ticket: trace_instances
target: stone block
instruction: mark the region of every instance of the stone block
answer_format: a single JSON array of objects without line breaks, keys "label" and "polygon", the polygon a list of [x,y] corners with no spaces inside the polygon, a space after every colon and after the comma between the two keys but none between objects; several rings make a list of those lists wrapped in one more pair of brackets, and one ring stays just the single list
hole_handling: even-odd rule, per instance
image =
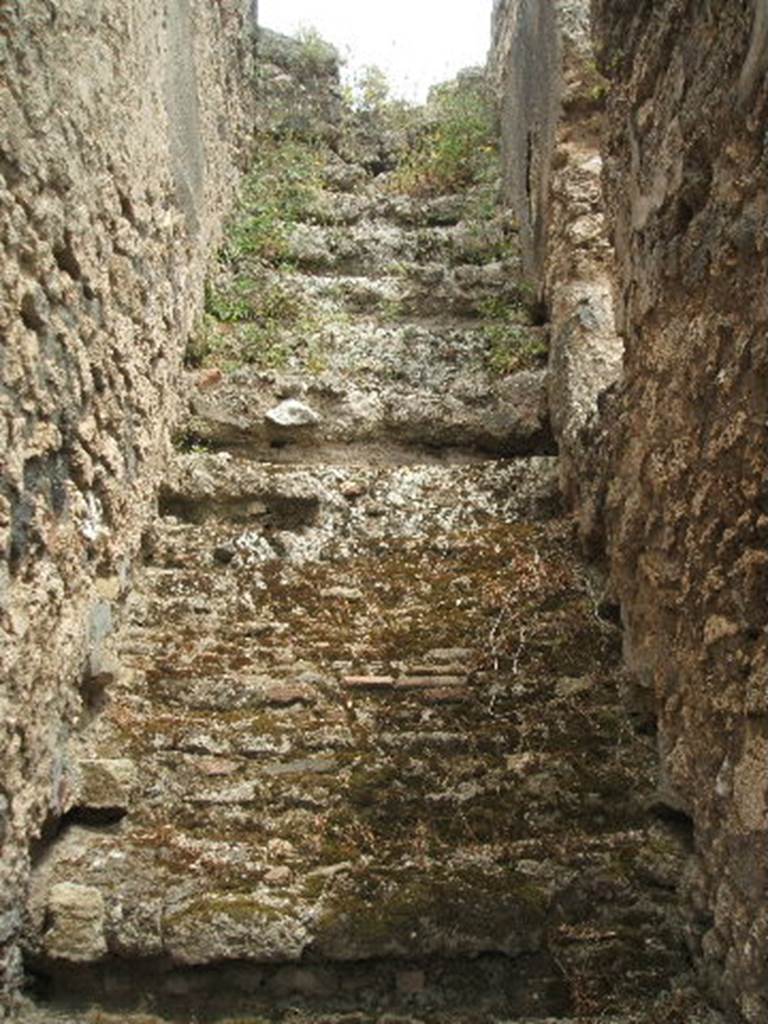
[{"label": "stone block", "polygon": [[270,989],[277,995],[298,995],[311,998],[327,997],[333,994],[338,988],[338,983],[335,975],[332,971],[316,968],[291,967],[280,968],[270,983]]},{"label": "stone block", "polygon": [[77,803],[83,807],[95,809],[116,809],[129,810],[132,796],[138,780],[138,772],[135,764],[130,759],[93,759],[80,762],[78,766],[79,784],[77,788]]},{"label": "stone block", "polygon": [[44,936],[44,951],[51,958],[82,963],[97,960],[106,954],[107,946],[104,933],[105,919],[105,907],[103,897],[100,891],[92,887],[66,882],[52,885],[48,898],[47,909],[51,919],[51,924]]}]

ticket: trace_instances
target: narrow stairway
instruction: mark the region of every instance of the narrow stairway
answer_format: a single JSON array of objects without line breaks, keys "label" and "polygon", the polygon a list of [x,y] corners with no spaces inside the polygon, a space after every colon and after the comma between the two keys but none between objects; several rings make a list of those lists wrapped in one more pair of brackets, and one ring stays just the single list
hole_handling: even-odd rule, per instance
[{"label": "narrow stairway", "polygon": [[[685,996],[670,992],[687,959],[673,908],[686,838],[647,812],[654,786],[654,739],[637,731],[621,710],[620,631],[602,618],[558,503],[557,462],[547,424],[545,370],[539,355],[546,328],[498,314],[524,304],[513,227],[497,212],[478,219],[476,192],[419,198],[393,191],[391,173],[319,147],[321,190],[285,232],[280,266],[259,265],[255,288],[301,310],[260,361],[226,364],[247,340],[229,307],[246,293],[225,286],[213,298],[219,339],[194,373],[185,438],[162,492],[160,514],[146,540],[144,565],[120,639],[121,674],[104,695],[96,693],[76,750],[78,789],[75,806],[37,865],[28,928],[28,957],[39,1021],[210,1020],[318,1022],[495,1021],[694,1021]],[[523,348],[521,360],[499,364],[498,320]]]}]

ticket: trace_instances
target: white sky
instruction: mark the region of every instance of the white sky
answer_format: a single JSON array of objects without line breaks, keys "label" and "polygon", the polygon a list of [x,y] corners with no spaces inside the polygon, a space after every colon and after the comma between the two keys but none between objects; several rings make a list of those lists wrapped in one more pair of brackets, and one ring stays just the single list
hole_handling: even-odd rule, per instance
[{"label": "white sky", "polygon": [[451,77],[463,67],[484,63],[490,43],[491,0],[384,0],[259,0],[259,21],[262,26],[292,35],[299,27],[314,27],[348,59],[347,74],[366,64],[376,64],[387,72],[396,94],[412,100],[423,100],[430,85]]}]

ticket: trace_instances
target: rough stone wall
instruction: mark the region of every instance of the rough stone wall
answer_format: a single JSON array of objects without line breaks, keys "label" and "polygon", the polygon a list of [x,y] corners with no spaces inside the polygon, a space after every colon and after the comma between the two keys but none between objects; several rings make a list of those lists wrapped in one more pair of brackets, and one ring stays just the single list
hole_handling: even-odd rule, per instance
[{"label": "rough stone wall", "polygon": [[662,799],[693,819],[695,850],[686,884],[693,949],[712,993],[750,1022],[768,1020],[768,661],[766,654],[768,499],[766,416],[768,409],[768,261],[766,251],[768,107],[768,5],[762,0],[737,0],[727,4],[674,1],[619,3],[595,0],[593,6],[601,66],[611,80],[605,148],[605,184],[617,261],[617,316],[626,345],[624,381],[606,410],[597,457],[596,499],[584,516],[603,505],[602,532],[625,625],[627,660],[655,707],[664,774]]},{"label": "rough stone wall", "polygon": [[56,823],[77,798],[68,774],[67,741],[98,705],[100,692],[115,670],[109,639],[163,467],[177,406],[178,382],[186,340],[200,309],[204,269],[238,179],[237,160],[250,120],[251,17],[247,0],[56,0],[0,4],[0,330],[0,536],[3,552],[0,583],[0,1006],[18,971],[17,934],[31,842]]},{"label": "rough stone wall", "polygon": [[[610,565],[610,597],[620,603],[637,708],[658,731],[662,770],[658,804],[692,827],[692,856],[683,884],[692,952],[712,995],[749,1022],[768,1020],[768,662],[765,625],[768,590],[768,482],[766,476],[768,284],[766,280],[768,3],[763,0],[712,3],[593,0],[591,34],[598,65],[591,63],[585,3],[541,4],[501,0],[496,5],[494,67],[507,140],[508,195],[524,230],[527,266],[549,308],[552,330],[550,393],[553,421],[565,461],[564,482],[589,548]],[[608,93],[602,160],[597,149],[601,93]],[[621,372],[621,343],[612,337],[610,279],[614,277],[615,320],[626,354]],[[613,258],[601,234],[603,206],[607,214]]]},{"label": "rough stone wall", "polygon": [[279,137],[288,135],[298,138],[321,138],[331,144],[338,143],[342,113],[340,81],[340,55],[332,46],[319,38],[297,39],[261,27],[257,36],[259,106],[256,119],[259,131]]},{"label": "rough stone wall", "polygon": [[598,396],[619,378],[623,346],[615,331],[611,290],[611,254],[604,228],[599,130],[605,83],[596,67],[590,36],[588,0],[562,0],[543,4],[533,0],[497,0],[494,11],[491,69],[501,115],[506,197],[519,222],[525,268],[546,309],[550,327],[550,350],[548,383],[551,421],[561,454],[561,480],[564,492],[573,505],[579,502],[584,456],[581,432],[596,409]]}]

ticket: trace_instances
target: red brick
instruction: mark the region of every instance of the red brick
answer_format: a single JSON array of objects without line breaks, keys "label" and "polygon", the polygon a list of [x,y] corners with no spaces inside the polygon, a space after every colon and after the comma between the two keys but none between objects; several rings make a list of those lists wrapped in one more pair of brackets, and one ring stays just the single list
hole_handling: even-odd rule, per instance
[{"label": "red brick", "polygon": [[422,665],[408,666],[407,675],[418,676],[453,675],[458,674],[463,675],[467,675],[467,666],[460,664],[427,664]]},{"label": "red brick", "polygon": [[342,678],[342,684],[345,688],[352,689],[382,689],[391,688],[395,682],[393,676],[348,676]]}]

